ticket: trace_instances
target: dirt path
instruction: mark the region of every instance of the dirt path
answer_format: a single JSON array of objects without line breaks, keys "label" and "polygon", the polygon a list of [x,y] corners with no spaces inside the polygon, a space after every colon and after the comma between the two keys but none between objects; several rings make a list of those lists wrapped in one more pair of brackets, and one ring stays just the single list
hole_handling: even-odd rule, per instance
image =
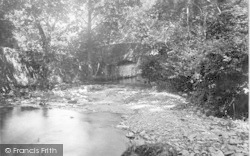
[{"label": "dirt path", "polygon": [[249,125],[247,122],[226,120],[213,117],[207,117],[198,113],[194,113],[191,109],[185,108],[188,104],[185,98],[173,94],[161,92],[157,92],[151,89],[144,89],[136,87],[129,87],[118,85],[90,85],[77,87],[60,86],[52,91],[47,93],[36,92],[32,94],[32,98],[24,99],[10,102],[13,104],[29,105],[31,103],[36,106],[57,107],[65,109],[71,109],[79,111],[86,111],[101,112],[105,111],[122,114],[123,120],[117,127],[128,131],[127,137],[130,138],[133,144],[139,144],[159,142],[165,142],[175,146],[181,155],[196,155],[209,154],[213,156],[243,156],[249,154]]}]

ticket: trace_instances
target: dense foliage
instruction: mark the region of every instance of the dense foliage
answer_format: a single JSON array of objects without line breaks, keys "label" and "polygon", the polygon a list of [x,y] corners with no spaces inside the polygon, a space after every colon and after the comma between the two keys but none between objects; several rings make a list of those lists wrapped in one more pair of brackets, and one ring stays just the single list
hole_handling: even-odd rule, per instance
[{"label": "dense foliage", "polygon": [[[192,94],[192,102],[210,110],[206,113],[221,116],[228,116],[240,117],[248,115],[248,45],[247,41],[248,37],[248,26],[246,3],[242,1],[237,3],[224,3],[220,4],[220,12],[207,18],[205,23],[206,27],[204,27],[204,22],[200,25],[195,22],[203,17],[199,14],[189,18],[188,20],[193,21],[190,25],[181,24],[173,30],[173,34],[166,43],[167,48],[163,49],[159,49],[159,54],[154,57],[155,61],[149,61],[143,67],[143,76],[150,80],[158,82],[158,87],[174,91],[185,91]],[[203,10],[210,14],[209,10]]]},{"label": "dense foliage", "polygon": [[[248,101],[248,57],[248,34],[247,1],[243,0],[206,0],[202,1],[196,0],[125,0],[121,1],[113,0],[27,0],[18,1],[12,0],[1,0],[0,5],[0,46],[12,48],[11,53],[6,53],[2,50],[0,51],[1,75],[0,83],[2,93],[12,89],[10,84],[16,86],[19,82],[13,73],[19,68],[23,70],[25,82],[30,86],[36,86],[42,89],[51,88],[55,83],[66,82],[74,82],[91,80],[104,71],[105,66],[111,62],[107,53],[101,47],[117,44],[126,43],[146,45],[151,51],[141,51],[135,55],[130,55],[143,58],[140,65],[142,72],[142,77],[155,84],[161,90],[190,93],[194,102],[205,108],[209,108],[216,115],[243,115],[236,112],[247,113]],[[10,56],[16,59],[6,59]],[[19,64],[18,68],[13,64]]]},{"label": "dense foliage", "polygon": [[206,106],[210,106],[214,108],[214,113],[218,115],[248,115],[248,95],[247,91],[248,87],[248,45],[247,41],[248,35],[247,14],[242,6],[227,6],[228,8],[215,19],[211,21],[208,25],[207,34],[207,42],[211,42],[208,48],[208,52],[204,60],[200,62],[200,72],[201,77],[196,85],[197,89],[196,96],[198,96],[198,103]]}]

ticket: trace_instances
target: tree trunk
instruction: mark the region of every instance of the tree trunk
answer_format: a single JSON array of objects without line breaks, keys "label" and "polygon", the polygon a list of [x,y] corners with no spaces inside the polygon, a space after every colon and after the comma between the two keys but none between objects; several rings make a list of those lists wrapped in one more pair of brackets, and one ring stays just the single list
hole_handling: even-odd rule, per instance
[{"label": "tree trunk", "polygon": [[92,21],[93,7],[92,0],[88,0],[88,21],[87,36],[87,62],[89,66],[89,73],[90,75],[88,76],[92,77],[93,76],[92,61],[92,49],[93,51],[92,42]]},{"label": "tree trunk", "polygon": [[49,72],[48,68],[49,58],[49,41],[50,43],[49,37],[47,37],[40,23],[41,22],[36,21],[36,25],[39,31],[40,37],[41,35],[42,43],[42,47],[44,52],[44,56],[43,60],[44,59],[42,67],[42,79],[41,81],[43,82],[40,82],[42,88],[43,87],[45,89],[47,88],[48,82]]},{"label": "tree trunk", "polygon": [[42,43],[42,47],[45,53],[45,56],[48,55],[49,51],[49,41],[45,34],[41,25],[40,22],[36,22],[36,25],[39,31],[40,37],[41,35]]},{"label": "tree trunk", "polygon": [[190,12],[189,8],[191,3],[191,0],[188,0],[188,2],[186,8],[187,20],[186,18],[188,32],[188,36],[190,36],[190,25],[189,24]]}]

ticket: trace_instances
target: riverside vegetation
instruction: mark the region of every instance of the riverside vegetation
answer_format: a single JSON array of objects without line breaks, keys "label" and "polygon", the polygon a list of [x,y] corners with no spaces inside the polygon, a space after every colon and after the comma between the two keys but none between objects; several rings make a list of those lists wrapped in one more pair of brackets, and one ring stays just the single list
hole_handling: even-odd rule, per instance
[{"label": "riverside vegetation", "polygon": [[[126,0],[122,1],[110,0],[53,0],[37,0],[29,1],[1,0],[0,5],[0,96],[1,105],[12,104],[18,101],[22,103],[26,101],[38,103],[42,106],[53,99],[52,92],[60,85],[62,93],[66,98],[69,89],[62,86],[71,86],[74,91],[75,85],[85,87],[89,84],[98,86],[97,78],[104,83],[113,66],[117,66],[122,61],[132,62],[138,65],[138,74],[151,85],[152,90],[148,92],[148,88],[132,90],[129,85],[124,87],[116,86],[117,95],[112,90],[95,87],[89,90],[87,94],[89,101],[102,101],[94,93],[104,90],[111,93],[102,93],[108,97],[112,97],[111,103],[118,102],[123,106],[131,106],[136,113],[126,118],[120,127],[128,127],[132,140],[138,143],[140,140],[165,143],[175,146],[177,150],[187,155],[204,151],[216,155],[236,155],[240,153],[248,153],[246,128],[244,122],[248,120],[248,37],[248,1],[244,0],[177,0]],[[100,106],[91,105],[92,109],[109,110],[109,108],[120,111],[120,107],[111,107],[110,103],[104,103]],[[171,99],[172,95],[185,97],[186,102]],[[140,45],[146,49],[135,50],[138,46],[126,48],[125,44]],[[71,95],[69,106],[79,103],[73,97],[77,95]],[[42,92],[41,97],[37,99],[33,97],[35,92]],[[133,91],[128,98],[121,98],[127,94],[124,90]],[[190,126],[192,130],[198,129],[201,131],[194,134],[186,126]],[[168,109],[172,103],[181,105]],[[151,134],[159,136],[153,139],[147,135]],[[156,113],[144,111],[152,108]],[[113,45],[117,45],[114,50],[110,50]],[[166,129],[167,126],[178,130]],[[83,96],[79,95],[81,99],[87,98]],[[176,122],[169,121],[170,117]],[[120,97],[116,100],[114,96]],[[211,136],[212,140],[208,141]],[[148,137],[152,139],[144,139]]]}]

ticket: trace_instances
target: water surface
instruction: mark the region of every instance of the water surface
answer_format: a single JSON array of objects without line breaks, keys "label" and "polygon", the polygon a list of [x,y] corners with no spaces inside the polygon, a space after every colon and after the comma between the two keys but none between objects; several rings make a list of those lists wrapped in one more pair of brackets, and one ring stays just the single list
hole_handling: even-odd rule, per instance
[{"label": "water surface", "polygon": [[68,110],[40,108],[42,109],[31,107],[2,107],[0,110],[0,143],[3,144],[63,144],[64,150],[64,156],[119,156],[127,148],[127,140],[124,136],[124,132],[113,127],[120,122],[120,116],[117,114],[105,113],[81,113]]}]

